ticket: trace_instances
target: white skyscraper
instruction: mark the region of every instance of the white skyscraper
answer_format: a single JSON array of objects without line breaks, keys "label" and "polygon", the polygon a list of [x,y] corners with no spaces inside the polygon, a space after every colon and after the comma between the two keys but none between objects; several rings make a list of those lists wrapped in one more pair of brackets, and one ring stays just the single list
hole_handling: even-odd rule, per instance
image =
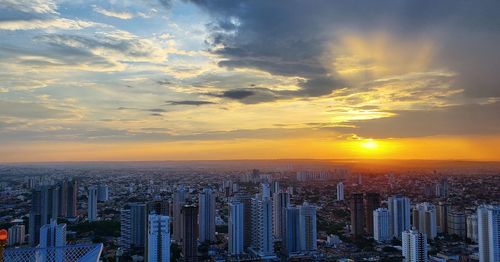
[{"label": "white skyscraper", "polygon": [[[56,219],[52,219],[50,223],[43,225],[40,229],[40,238],[39,245],[41,248],[54,247],[62,247],[66,246],[66,224],[57,224]],[[49,260],[46,258],[55,257],[55,261],[63,261],[64,253],[64,249],[51,249],[46,251],[41,254],[41,261],[47,261]],[[55,252],[52,254],[48,253],[50,252]]]},{"label": "white skyscraper", "polygon": [[316,207],[309,205],[306,201],[300,208],[299,214],[300,234],[300,247],[301,251],[313,251],[317,250],[317,226]]},{"label": "white skyscraper", "polygon": [[88,190],[88,221],[93,221],[97,220],[97,189],[95,186],[91,186]]},{"label": "white skyscraper", "polygon": [[238,255],[243,254],[244,250],[244,204],[238,201],[234,201],[229,204],[229,218],[228,222],[229,240],[228,247],[229,245],[229,255]]},{"label": "white skyscraper", "polygon": [[400,239],[403,231],[410,229],[410,199],[406,197],[399,196],[395,196],[388,199],[389,221],[391,236]]},{"label": "white skyscraper", "polygon": [[468,215],[466,220],[467,230],[467,238],[476,243],[478,242],[478,219],[477,214],[470,214],[472,215]]},{"label": "white skyscraper", "polygon": [[212,190],[206,187],[199,196],[199,242],[211,241],[215,241],[215,196]]},{"label": "white skyscraper", "polygon": [[281,191],[280,188],[279,181],[273,181],[272,184],[271,192],[272,194],[279,193]]},{"label": "white skyscraper", "polygon": [[344,186],[343,182],[339,182],[337,185],[337,201],[343,201],[344,199]]},{"label": "white skyscraper", "polygon": [[109,187],[106,185],[99,185],[98,187],[97,200],[103,202],[108,201],[109,197]]},{"label": "white skyscraper", "polygon": [[499,233],[500,229],[500,206],[483,205],[477,208],[478,230],[478,236],[479,254],[480,262],[496,262],[500,261],[500,237]]},{"label": "white skyscraper", "polygon": [[416,230],[413,229],[402,232],[402,253],[405,262],[428,262],[427,249],[427,240],[425,234],[419,232]]},{"label": "white skyscraper", "polygon": [[429,239],[433,239],[437,236],[436,213],[436,209],[431,203],[425,202],[424,203],[420,203],[415,206],[415,210],[413,220],[414,221],[413,226],[417,228],[418,231],[425,234]]},{"label": "white skyscraper", "polygon": [[164,215],[150,214],[148,221],[148,262],[170,262],[170,242],[169,221],[169,217]]},{"label": "white skyscraper", "polygon": [[286,192],[277,192],[279,193],[274,193],[273,198],[273,234],[275,238],[280,239],[282,238],[282,230],[283,232],[282,226],[284,219],[284,209],[285,209],[289,206],[290,202],[290,196],[291,195]]},{"label": "white skyscraper", "polygon": [[273,224],[272,215],[273,211],[272,206],[272,202],[269,196],[270,193],[268,184],[263,184],[263,190],[262,194],[252,198],[252,225],[251,248],[255,255],[263,257],[274,257],[273,240],[273,235],[272,237],[273,229]]},{"label": "white skyscraper", "polygon": [[390,234],[389,219],[389,212],[387,208],[378,208],[373,211],[373,218],[374,238],[375,240],[381,242],[389,241],[392,237]]},{"label": "white skyscraper", "polygon": [[262,183],[262,197],[265,198],[270,198],[271,196],[271,192],[270,185],[267,183]]},{"label": "white skyscraper", "polygon": [[8,230],[8,245],[12,246],[13,245],[21,245],[25,243],[25,226],[21,224],[20,224],[12,226]]}]

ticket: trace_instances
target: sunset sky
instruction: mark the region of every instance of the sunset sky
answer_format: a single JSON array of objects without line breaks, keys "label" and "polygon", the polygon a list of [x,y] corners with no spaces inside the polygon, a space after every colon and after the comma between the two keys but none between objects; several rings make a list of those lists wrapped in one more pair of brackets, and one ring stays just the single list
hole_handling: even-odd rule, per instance
[{"label": "sunset sky", "polygon": [[40,161],[227,159],[317,158],[326,159],[353,158],[500,160],[500,1],[400,1],[314,1],[108,0],[0,0],[0,162]]}]

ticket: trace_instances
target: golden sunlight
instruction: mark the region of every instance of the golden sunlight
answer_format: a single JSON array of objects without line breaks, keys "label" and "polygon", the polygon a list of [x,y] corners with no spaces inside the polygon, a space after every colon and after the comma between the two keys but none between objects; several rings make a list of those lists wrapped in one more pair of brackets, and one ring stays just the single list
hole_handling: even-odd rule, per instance
[{"label": "golden sunlight", "polygon": [[367,140],[363,140],[361,144],[362,148],[369,150],[374,150],[378,148],[378,146],[377,142],[372,139],[365,139]]}]

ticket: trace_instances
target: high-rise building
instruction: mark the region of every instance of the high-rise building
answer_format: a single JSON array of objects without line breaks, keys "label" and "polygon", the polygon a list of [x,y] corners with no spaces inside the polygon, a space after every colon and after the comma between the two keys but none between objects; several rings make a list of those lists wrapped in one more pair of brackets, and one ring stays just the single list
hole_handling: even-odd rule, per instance
[{"label": "high-rise building", "polygon": [[272,184],[271,193],[274,194],[278,193],[282,190],[280,190],[280,186],[279,181],[273,181]]},{"label": "high-rise building", "polygon": [[[39,247],[43,248],[52,247],[64,247],[66,244],[66,224],[57,224],[57,219],[52,219],[50,223],[43,225],[40,229],[40,234]],[[43,253],[42,251],[40,261],[52,261],[48,259],[48,258],[52,257],[56,258],[53,261],[64,261],[64,249],[50,249]],[[49,253],[53,251],[53,254]]]},{"label": "high-rise building", "polygon": [[300,251],[301,240],[300,235],[300,209],[294,206],[290,206],[285,208],[283,213],[284,217],[284,224],[282,230],[283,230],[282,235],[283,235],[282,242],[282,249],[281,251],[284,256],[290,256],[299,253]]},{"label": "high-rise building", "polygon": [[495,262],[500,261],[500,233],[499,235],[500,227],[500,206],[487,205],[483,205],[477,208],[478,230],[478,234],[479,256],[480,262]]},{"label": "high-rise building", "polygon": [[[169,210],[169,202],[166,200],[156,200],[154,201],[148,202],[146,205],[146,213],[147,215],[145,223],[146,223],[145,228],[149,229],[150,221],[149,222],[150,215],[159,215],[168,217],[168,224],[170,223]],[[145,261],[149,261],[149,237],[145,237],[144,252],[144,257]],[[168,230],[169,234],[169,238],[168,241],[170,241],[170,224]]]},{"label": "high-rise building", "polygon": [[343,201],[344,199],[344,186],[343,182],[339,182],[337,185],[337,201]]},{"label": "high-rise building", "polygon": [[266,182],[267,183],[262,183],[261,185],[262,191],[261,193],[263,198],[267,198],[267,199],[271,197],[271,192],[270,185]]},{"label": "high-rise building", "polygon": [[148,255],[147,262],[170,262],[170,246],[169,217],[164,215],[150,214],[148,217],[148,239],[147,244]]},{"label": "high-rise building", "polygon": [[121,211],[120,219],[121,223],[121,233],[119,241],[120,246],[126,250],[134,249],[141,250],[144,248],[147,229],[146,220],[147,222],[146,209],[146,205],[142,203],[128,203]]},{"label": "high-rise building", "polygon": [[30,238],[29,241],[30,245],[35,246],[39,243],[40,229],[42,225],[49,224],[52,219],[57,219],[59,211],[59,188],[55,186],[43,186],[38,188],[32,192],[32,199],[30,212],[29,217],[29,234]]},{"label": "high-rise building", "polygon": [[373,211],[379,207],[380,207],[380,196],[378,193],[370,192],[365,194],[365,224],[368,235],[373,236],[374,230],[373,225]]},{"label": "high-rise building", "polygon": [[206,241],[211,242],[215,241],[215,196],[213,192],[210,188],[205,188],[199,196],[199,239],[201,243]]},{"label": "high-rise building", "polygon": [[239,193],[234,196],[234,200],[243,204],[243,210],[244,214],[243,219],[243,230],[244,248],[245,252],[251,245],[252,241],[252,233],[253,235],[252,228],[252,197],[247,194]]},{"label": "high-rise building", "polygon": [[300,236],[301,240],[300,243],[300,247],[301,251],[317,251],[317,226],[316,207],[310,205],[305,201],[300,208],[300,216],[299,220],[300,228]]},{"label": "high-rise building", "polygon": [[[166,200],[156,200],[147,203],[147,214],[151,214],[153,213],[159,215],[169,216],[169,208],[170,206],[168,201]],[[169,219],[170,221],[170,216]]]},{"label": "high-rise building", "polygon": [[477,214],[472,214],[467,216],[466,220],[467,230],[466,228],[467,234],[467,238],[476,243],[478,242],[478,219]]},{"label": "high-rise building", "polygon": [[19,225],[14,225],[8,229],[8,245],[12,246],[17,245],[23,245],[25,242],[25,236],[26,238],[25,231],[25,226],[21,224],[17,224]]},{"label": "high-rise building", "polygon": [[122,208],[120,211],[120,237],[118,241],[119,246],[123,248],[125,250],[129,250],[131,246],[131,214],[130,209],[131,208],[127,207],[126,208]]},{"label": "high-rise building", "polygon": [[451,210],[447,215],[447,233],[450,235],[455,235],[462,239],[466,239],[466,217],[465,213],[457,211],[458,210]]},{"label": "high-rise building", "polygon": [[403,231],[410,229],[410,199],[406,197],[398,196],[393,196],[388,199],[389,220],[391,236],[401,240],[401,235]]},{"label": "high-rise building", "polygon": [[252,199],[252,227],[251,246],[251,250],[254,254],[264,258],[274,256],[272,229],[273,225],[272,214],[272,202],[269,196],[270,196],[269,185],[264,183],[262,186],[262,194],[258,195]]},{"label": "high-rise building", "polygon": [[144,247],[145,243],[146,231],[146,221],[147,217],[146,210],[146,205],[143,203],[134,203],[130,205],[130,215],[131,223],[130,221],[131,229],[131,245],[134,247],[139,249]]},{"label": "high-rise building", "polygon": [[429,197],[433,196],[432,195],[432,185],[430,184],[425,184],[424,187],[424,196]]},{"label": "high-rise building", "polygon": [[182,254],[184,261],[189,262],[198,261],[197,249],[198,229],[197,219],[198,217],[198,207],[194,205],[183,205],[181,211],[181,222],[183,229],[182,228],[183,235],[181,236],[182,242]]},{"label": "high-rise building", "polygon": [[50,224],[46,224],[41,227],[40,232],[40,247],[44,248],[47,247],[61,247],[66,245],[66,224],[57,224],[57,219],[52,219]]},{"label": "high-rise building", "polygon": [[449,195],[449,189],[448,180],[445,178],[444,178],[440,180],[438,184],[436,184],[436,192],[435,192],[437,197],[443,197],[441,198],[448,197]]},{"label": "high-rise building", "polygon": [[172,215],[173,232],[172,239],[177,242],[181,242],[183,233],[182,231],[183,227],[182,228],[181,210],[184,205],[185,205],[187,197],[187,192],[184,187],[180,187],[174,194],[173,196],[172,209],[173,217]]},{"label": "high-rise building", "polygon": [[420,203],[416,205],[413,213],[413,225],[416,229],[418,231],[425,234],[429,239],[433,239],[437,236],[436,215],[436,209],[431,203],[425,202],[424,203]]},{"label": "high-rise building", "polygon": [[70,217],[73,218],[77,216],[77,200],[78,188],[78,184],[76,179],[73,179],[69,181],[68,180],[67,189],[66,201],[67,205],[66,212],[66,217]]},{"label": "high-rise building", "polygon": [[446,234],[447,232],[447,223],[448,209],[449,209],[448,205],[444,202],[440,201],[437,206],[436,211],[436,216],[437,232],[441,234]]},{"label": "high-rise building", "polygon": [[97,196],[97,200],[101,202],[104,202],[109,200],[109,187],[106,185],[99,185],[98,187]]},{"label": "high-rise building", "polygon": [[282,238],[282,230],[283,232],[282,226],[284,219],[284,209],[286,209],[290,204],[290,196],[291,195],[286,192],[278,192],[273,194],[273,234],[275,238],[280,239]]},{"label": "high-rise building", "polygon": [[66,217],[67,215],[67,208],[68,204],[67,202],[68,196],[67,198],[68,192],[68,183],[65,179],[58,184],[59,190],[59,197],[58,195],[59,203],[59,207],[58,216],[61,217]]},{"label": "high-rise building", "polygon": [[228,249],[230,255],[234,256],[238,256],[244,253],[244,204],[235,200],[233,200],[229,205],[228,233],[229,233]]},{"label": "high-rise building", "polygon": [[425,234],[424,234],[416,230],[412,229],[408,230],[402,232],[402,254],[405,259],[404,262],[428,262],[427,249],[427,242]]},{"label": "high-rise building", "polygon": [[88,221],[93,221],[97,220],[97,191],[98,193],[97,187],[93,186],[92,186],[88,188],[88,196],[87,194],[88,201],[88,206],[87,204],[88,211],[87,215],[88,219]]},{"label": "high-rise building", "polygon": [[354,237],[358,237],[363,235],[364,229],[364,209],[363,194],[361,193],[354,193],[356,194],[351,194],[350,204],[351,222],[351,235]]},{"label": "high-rise building", "polygon": [[373,216],[374,239],[379,242],[383,242],[388,241],[393,237],[390,235],[389,216],[389,212],[387,208],[377,208],[372,212]]}]

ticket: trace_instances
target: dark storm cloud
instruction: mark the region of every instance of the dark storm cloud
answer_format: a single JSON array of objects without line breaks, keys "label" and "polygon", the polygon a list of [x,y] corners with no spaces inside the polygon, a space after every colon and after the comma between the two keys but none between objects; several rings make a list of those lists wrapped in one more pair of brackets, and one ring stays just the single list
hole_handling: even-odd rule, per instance
[{"label": "dark storm cloud", "polygon": [[294,0],[280,1],[257,0],[253,1],[222,0],[191,0],[208,12],[214,20],[208,26],[210,36],[207,42],[212,48],[212,52],[222,56],[224,60],[218,65],[231,68],[255,68],[279,75],[303,77],[306,81],[300,85],[301,90],[278,95],[305,96],[321,96],[346,85],[338,76],[329,75],[329,71],[321,61],[325,54],[325,46],[335,40],[339,31],[352,30],[367,32],[374,30],[385,30],[405,38],[416,38],[435,33],[446,50],[436,56],[437,67],[441,66],[455,71],[459,74],[457,86],[465,89],[467,95],[479,97],[500,96],[500,74],[495,74],[500,65],[499,38],[500,18],[497,13],[500,8],[500,1],[400,1],[396,0],[376,1],[307,1]]},{"label": "dark storm cloud", "polygon": [[181,101],[167,101],[165,102],[169,105],[186,105],[197,106],[214,104],[216,103],[209,101],[190,100],[183,100]]}]

